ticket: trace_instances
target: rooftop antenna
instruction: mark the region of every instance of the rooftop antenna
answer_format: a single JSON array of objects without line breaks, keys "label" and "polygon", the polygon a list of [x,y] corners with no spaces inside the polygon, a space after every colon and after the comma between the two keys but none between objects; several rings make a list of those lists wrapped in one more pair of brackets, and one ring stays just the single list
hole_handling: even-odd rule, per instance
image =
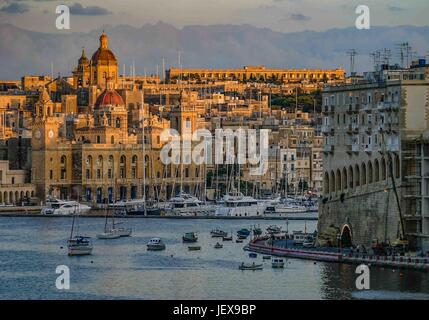
[{"label": "rooftop antenna", "polygon": [[383,51],[382,55],[383,63],[387,65],[389,65],[392,54],[391,55],[391,50],[386,48],[384,48]]},{"label": "rooftop antenna", "polygon": [[408,46],[408,42],[404,42],[397,45],[398,53],[400,61],[400,64],[401,68],[405,68],[404,63],[406,56],[406,51]]},{"label": "rooftop antenna", "polygon": [[351,76],[355,76],[356,74],[354,70],[355,64],[355,58],[357,54],[357,51],[354,49],[349,49],[351,50],[347,51],[347,55],[349,56],[350,60],[350,74]]},{"label": "rooftop antenna", "polygon": [[54,77],[54,66],[52,60],[51,62],[51,78],[53,81]]}]

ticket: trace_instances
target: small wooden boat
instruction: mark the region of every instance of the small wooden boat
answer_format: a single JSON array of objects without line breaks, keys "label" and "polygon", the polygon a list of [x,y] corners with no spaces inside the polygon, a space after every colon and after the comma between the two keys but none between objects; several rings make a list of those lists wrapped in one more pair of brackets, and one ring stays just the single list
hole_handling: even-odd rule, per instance
[{"label": "small wooden boat", "polygon": [[211,236],[214,237],[225,237],[227,236],[227,232],[221,230],[217,228],[218,229],[213,229],[211,232]]},{"label": "small wooden boat", "polygon": [[263,270],[263,265],[261,264],[254,264],[256,263],[249,264],[245,264],[244,262],[239,266],[239,270]]},{"label": "small wooden boat", "polygon": [[238,238],[237,240],[236,238],[236,243],[243,243],[243,240]]},{"label": "small wooden boat", "polygon": [[225,236],[221,238],[224,240],[222,241],[232,241],[233,239],[233,237],[231,236]]},{"label": "small wooden boat", "polygon": [[251,252],[250,254],[249,252],[249,257],[252,258],[257,258],[257,254],[253,252]]},{"label": "small wooden boat", "polygon": [[198,239],[197,235],[193,232],[188,232],[187,234],[186,232],[182,238],[183,242],[188,243],[194,243],[198,241]]},{"label": "small wooden boat", "polygon": [[245,237],[246,238],[250,235],[251,231],[247,229],[244,228],[237,231],[237,236]]},{"label": "small wooden boat", "polygon": [[219,243],[216,243],[214,247],[215,249],[219,249],[223,248],[223,245]]},{"label": "small wooden boat", "polygon": [[201,250],[201,246],[188,246],[189,251],[196,251]]}]

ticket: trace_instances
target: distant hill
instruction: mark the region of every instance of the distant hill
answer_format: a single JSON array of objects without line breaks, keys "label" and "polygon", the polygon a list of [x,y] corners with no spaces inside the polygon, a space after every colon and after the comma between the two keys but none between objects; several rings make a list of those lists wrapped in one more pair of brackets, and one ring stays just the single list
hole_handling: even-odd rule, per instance
[{"label": "distant hill", "polygon": [[[131,65],[134,60],[137,74],[143,74],[145,67],[148,74],[155,73],[157,64],[161,65],[163,56],[166,61],[166,67],[177,65],[179,49],[181,53],[181,59],[183,67],[211,67],[216,68],[239,67],[246,65],[262,65],[285,68],[323,68],[348,67],[348,59],[345,53],[349,48],[355,48],[359,53],[356,59],[357,69],[361,71],[370,69],[372,65],[369,53],[377,49],[390,48],[395,59],[395,45],[405,41],[409,42],[417,52],[426,54],[429,49],[429,27],[400,26],[396,27],[375,27],[365,31],[352,28],[330,30],[322,32],[307,31],[292,33],[284,33],[247,25],[186,26],[180,30],[166,23],[160,22],[153,25],[147,24],[140,28],[125,26],[104,27],[110,38],[110,46],[118,58],[122,68],[122,64]],[[21,29],[11,25],[0,24],[0,79],[16,79],[25,74],[33,74],[50,73],[50,66],[53,61],[55,73],[68,74],[80,56],[81,48],[85,47],[89,56],[98,48],[98,38],[102,30],[94,30],[87,33],[54,34],[35,32]]]}]

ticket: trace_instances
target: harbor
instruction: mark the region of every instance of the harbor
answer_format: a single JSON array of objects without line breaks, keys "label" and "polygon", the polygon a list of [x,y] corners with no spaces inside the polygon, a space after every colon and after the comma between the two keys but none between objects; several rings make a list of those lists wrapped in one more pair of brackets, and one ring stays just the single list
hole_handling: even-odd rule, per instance
[{"label": "harbor", "polygon": [[[105,222],[103,218],[86,218],[80,220],[79,233],[91,236],[94,248],[91,256],[71,257],[67,255],[66,241],[70,232],[71,217],[61,217],[53,219],[2,217],[0,227],[0,254],[2,287],[10,289],[0,291],[0,299],[194,299],[352,299],[359,293],[355,286],[355,266],[349,264],[320,262],[291,258],[286,259],[284,269],[271,268],[271,260],[263,260],[263,254],[258,254],[256,258],[250,258],[243,248],[248,242],[239,243],[212,238],[211,231],[217,228],[233,234],[236,241],[236,231],[257,225],[264,231],[274,222],[255,220],[218,220],[138,219],[126,220],[126,226],[134,229],[131,237],[109,240],[93,239],[102,230]],[[412,298],[429,292],[428,273],[411,270],[402,271],[402,276],[399,269],[387,269],[371,266],[371,292],[386,292],[380,297],[404,294]],[[59,265],[69,266],[71,275],[71,290],[61,292],[55,288],[55,268]],[[190,231],[197,231],[199,251],[191,251],[181,240],[182,235]],[[317,222],[289,221],[289,230],[315,231]],[[167,248],[162,251],[147,251],[146,244],[154,237],[161,237]],[[241,262],[263,264],[263,271],[242,271],[238,269]],[[224,245],[222,249],[214,249],[217,241]],[[286,222],[275,223],[286,231]]]}]

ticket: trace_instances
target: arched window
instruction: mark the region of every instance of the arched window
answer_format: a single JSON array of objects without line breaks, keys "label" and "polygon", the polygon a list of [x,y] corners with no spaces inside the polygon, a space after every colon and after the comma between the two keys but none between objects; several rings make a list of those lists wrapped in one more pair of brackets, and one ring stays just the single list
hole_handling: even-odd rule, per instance
[{"label": "arched window", "polygon": [[342,181],[342,187],[344,190],[348,188],[347,179],[347,169],[345,168],[343,168]]},{"label": "arched window", "polygon": [[66,180],[67,166],[67,160],[65,155],[63,155],[62,157],[61,155],[60,166],[60,179],[64,180],[65,178]]},{"label": "arched window", "polygon": [[395,154],[395,159],[394,157],[395,163],[395,178],[400,178],[400,173],[401,169],[400,160],[399,156]]},{"label": "arched window", "polygon": [[97,136],[96,141],[96,143],[99,143],[97,144],[101,143],[101,137],[99,136]]},{"label": "arched window", "polygon": [[86,178],[88,179],[92,179],[92,156],[88,156],[86,162]]},{"label": "arched window", "polygon": [[373,168],[372,163],[370,160],[368,163],[368,182],[370,185],[373,181]]},{"label": "arched window", "polygon": [[367,178],[366,173],[367,175],[366,164],[364,163],[362,163],[361,168],[361,185],[366,185],[367,183]]},{"label": "arched window", "polygon": [[348,178],[349,184],[349,188],[352,189],[354,188],[354,175],[352,166],[349,167]]},{"label": "arched window", "polygon": [[334,171],[331,171],[330,176],[330,189],[329,187],[331,194],[333,191],[334,193],[336,189],[335,188],[335,176]]},{"label": "arched window", "polygon": [[329,194],[330,190],[329,189],[329,174],[326,172],[325,171],[324,178],[324,192],[325,194]]},{"label": "arched window", "polygon": [[380,173],[379,175],[380,168],[378,159],[376,159],[374,163],[374,182],[378,182],[380,179]]},{"label": "arched window", "polygon": [[355,181],[355,185],[356,187],[360,186],[360,170],[358,165],[356,163],[355,167],[355,171],[354,175]]},{"label": "arched window", "polygon": [[381,161],[381,178],[382,182],[384,180],[386,180],[386,162],[384,158]]},{"label": "arched window", "polygon": [[112,135],[110,139],[111,144],[114,144],[115,140],[114,136]]},{"label": "arched window", "polygon": [[126,159],[125,155],[122,155],[120,158],[120,178],[126,178]]},{"label": "arched window", "polygon": [[341,173],[339,169],[337,169],[336,176],[336,189],[339,193],[342,189]]},{"label": "arched window", "polygon": [[116,118],[115,123],[116,128],[120,128],[121,126],[121,122],[120,118]]}]

